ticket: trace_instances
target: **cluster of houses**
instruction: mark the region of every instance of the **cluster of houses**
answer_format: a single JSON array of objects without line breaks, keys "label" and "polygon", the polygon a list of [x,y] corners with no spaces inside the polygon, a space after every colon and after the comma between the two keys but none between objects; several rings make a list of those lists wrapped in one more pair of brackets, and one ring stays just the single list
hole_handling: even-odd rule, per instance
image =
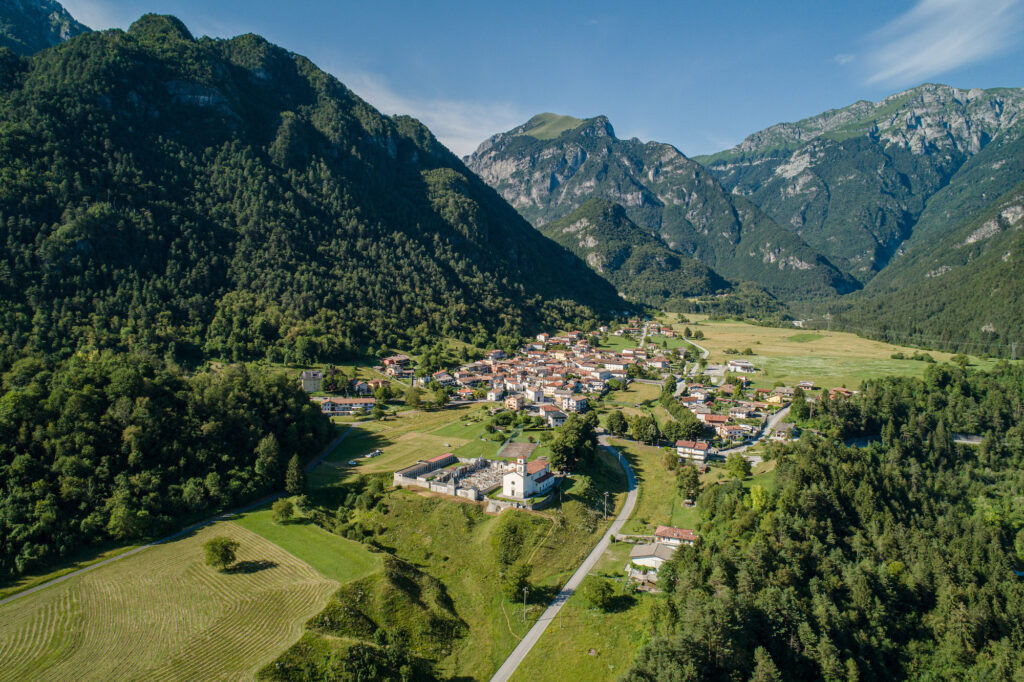
[{"label": "cluster of houses", "polygon": [[669,361],[652,342],[643,348],[627,349],[618,352],[596,349],[583,332],[573,331],[563,336],[555,336],[545,333],[538,334],[534,341],[523,347],[518,355],[510,357],[502,350],[488,351],[482,360],[465,364],[452,371],[444,370],[422,378],[423,383],[436,382],[441,385],[454,387],[457,398],[470,399],[480,391],[486,391],[486,400],[493,402],[504,402],[505,407],[516,411],[527,409],[535,416],[540,416],[551,426],[559,426],[569,414],[586,412],[589,408],[589,396],[602,394],[607,388],[609,380],[628,382],[628,370],[631,365],[663,371],[669,367]]},{"label": "cluster of houses", "polygon": [[[792,400],[795,388],[782,386],[771,389],[757,389],[750,395],[745,394],[743,386],[728,384],[718,387],[694,383],[686,386],[685,394],[678,400],[696,416],[696,418],[713,432],[720,443],[727,444],[745,440],[759,432],[768,414],[789,404]],[[702,464],[718,453],[710,440],[680,440],[675,443],[677,456]],[[787,439],[793,436],[792,429],[777,429],[773,436],[777,439]],[[813,382],[801,382],[800,387],[808,390],[813,389]]]},{"label": "cluster of houses", "polygon": [[672,557],[681,546],[688,545],[694,545],[698,539],[698,535],[692,530],[658,525],[651,542],[637,545],[631,549],[626,570],[628,578],[644,584],[653,584],[657,582],[658,571],[663,563]]}]

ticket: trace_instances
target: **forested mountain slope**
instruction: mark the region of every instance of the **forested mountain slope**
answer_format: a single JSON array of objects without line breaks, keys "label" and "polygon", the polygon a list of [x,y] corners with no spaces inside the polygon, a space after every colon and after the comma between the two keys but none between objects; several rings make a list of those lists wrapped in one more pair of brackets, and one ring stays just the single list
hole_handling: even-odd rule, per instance
[{"label": "forested mountain slope", "polygon": [[1020,335],[1024,327],[1024,180],[986,208],[931,239],[920,239],[861,292],[844,302],[850,306],[836,316],[837,326],[865,331],[877,337],[980,354],[987,353],[1005,357],[1012,355],[1017,343],[1017,358],[1024,350]]},{"label": "forested mountain slope", "polygon": [[[918,222],[934,226],[935,218],[948,210],[960,211],[958,223],[1006,190],[1020,178],[994,191],[976,183],[970,173],[960,173],[975,155],[987,155],[989,164],[1007,163],[1006,175],[1021,163],[1020,148],[1014,145],[1024,127],[1024,89],[963,90],[942,85],[926,84],[873,103],[864,101],[793,123],[779,124],[754,134],[733,149],[696,159],[712,171],[732,192],[749,198],[781,226],[788,228],[848,272],[866,283],[881,270],[919,230]],[[930,199],[949,185],[954,202],[942,202],[943,210],[930,210]]]},{"label": "forested mountain slope", "polygon": [[576,257],[538,233],[413,118],[383,116],[315,65],[252,34],[228,40],[194,39],[178,19],[147,14],[127,31],[90,32],[28,58],[0,57],[0,345],[9,353],[65,353],[76,347],[148,347],[186,357],[212,356],[300,361],[337,358],[442,334],[480,343],[538,326],[578,325],[624,305],[610,286]]},{"label": "forested mountain slope", "polygon": [[730,290],[732,285],[701,262],[668,249],[663,242],[631,221],[621,205],[602,199],[591,199],[567,216],[543,225],[541,231],[581,257],[599,274],[611,282],[625,298],[663,309],[683,309],[686,298],[713,294]]},{"label": "forested mountain slope", "polygon": [[[624,678],[632,682],[662,680],[873,680],[886,679],[1017,680],[1024,669],[1024,582],[1014,571],[1024,569],[1024,433],[1019,422],[1024,409],[1024,367],[1000,365],[990,374],[968,374],[958,367],[930,366],[922,379],[874,379],[853,399],[822,400],[811,415],[807,404],[796,399],[792,414],[826,435],[820,439],[806,431],[797,444],[780,448],[775,487],[745,487],[737,480],[707,487],[698,499],[700,542],[677,552],[658,572],[668,600],[655,608],[648,630],[651,637]],[[880,441],[861,449],[842,446],[843,438],[873,436]],[[977,447],[955,444],[955,433],[979,434],[985,439]]]},{"label": "forested mountain slope", "polygon": [[790,231],[781,228],[743,197],[734,197],[718,183],[712,174],[668,144],[617,139],[609,120],[602,116],[585,120],[542,113],[519,127],[486,140],[466,161],[469,167],[501,193],[522,215],[539,227],[572,213],[590,199],[597,198],[619,203],[636,226],[657,236],[669,250],[701,260],[724,278],[752,281],[781,296],[833,295],[854,290],[858,285]]},{"label": "forested mountain slope", "polygon": [[87,31],[87,27],[75,20],[62,5],[54,0],[0,0],[0,48],[8,48],[19,55],[30,55]]}]

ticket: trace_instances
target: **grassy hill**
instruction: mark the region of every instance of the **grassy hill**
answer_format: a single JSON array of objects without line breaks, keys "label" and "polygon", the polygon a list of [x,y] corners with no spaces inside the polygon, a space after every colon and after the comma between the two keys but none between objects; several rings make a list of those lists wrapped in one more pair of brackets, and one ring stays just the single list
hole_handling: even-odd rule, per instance
[{"label": "grassy hill", "polygon": [[537,139],[548,140],[556,138],[564,132],[575,129],[584,123],[584,120],[569,116],[550,113],[542,113],[533,117],[525,124],[524,133]]},{"label": "grassy hill", "polygon": [[[208,527],[184,539],[152,548],[0,607],[0,678],[40,680],[170,679],[252,678],[258,669],[267,664],[300,636],[302,624],[325,605],[338,585],[295,557],[239,525],[230,522]],[[239,569],[224,574],[204,565],[202,543],[215,535],[239,540]]]}]

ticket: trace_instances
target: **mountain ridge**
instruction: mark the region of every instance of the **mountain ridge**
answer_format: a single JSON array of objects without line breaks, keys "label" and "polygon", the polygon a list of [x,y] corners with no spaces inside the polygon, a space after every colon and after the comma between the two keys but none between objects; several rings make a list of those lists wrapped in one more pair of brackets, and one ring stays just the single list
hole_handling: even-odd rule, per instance
[{"label": "mountain ridge", "polygon": [[927,84],[885,97],[877,103],[862,101],[792,123],[778,124],[752,134],[734,148],[698,158],[732,193],[747,197],[783,227],[790,230],[862,282],[870,281],[897,255],[926,211],[928,201],[948,185],[967,162],[994,142],[1020,129],[1024,120],[1024,88],[960,89],[938,84]]},{"label": "mountain ridge", "polygon": [[697,258],[720,275],[731,280],[750,280],[776,293],[788,295],[832,294],[849,292],[859,286],[799,238],[777,226],[755,206],[741,197],[734,199],[707,170],[667,143],[617,139],[608,118],[596,115],[548,140],[529,136],[529,122],[486,139],[466,160],[467,166],[485,180],[537,228],[564,217],[592,198],[603,198],[623,206],[632,222],[658,237],[666,247],[682,255]]},{"label": "mountain ridge", "polygon": [[114,348],[141,344],[187,357],[293,360],[337,359],[400,344],[412,348],[440,335],[482,344],[542,327],[582,324],[626,307],[613,289],[573,255],[536,231],[412,117],[385,117],[307,59],[250,34],[226,40],[193,37],[177,18],[146,14],[128,29],[83,34],[56,47],[6,64],[0,88],[4,186],[0,194],[0,239],[8,246],[0,263],[0,330],[8,351],[70,352],[82,344]]},{"label": "mountain ridge", "polygon": [[58,44],[90,29],[76,20],[60,3],[53,0],[0,0],[0,48],[9,48],[18,55],[26,56]]}]

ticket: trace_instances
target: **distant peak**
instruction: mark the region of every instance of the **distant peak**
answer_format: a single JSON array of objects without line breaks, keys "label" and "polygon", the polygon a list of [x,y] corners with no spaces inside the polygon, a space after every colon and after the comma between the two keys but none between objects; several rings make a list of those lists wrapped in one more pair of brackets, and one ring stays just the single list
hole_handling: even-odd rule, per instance
[{"label": "distant peak", "polygon": [[608,118],[602,114],[587,121],[586,129],[588,133],[597,136],[605,136],[614,138],[615,134],[614,130]]},{"label": "distant peak", "polygon": [[521,133],[539,139],[546,140],[553,139],[565,132],[580,127],[586,121],[570,116],[546,112],[535,115],[521,127]]},{"label": "distant peak", "polygon": [[154,38],[170,40],[194,41],[194,37],[182,21],[174,16],[149,13],[142,16],[129,27],[128,33],[137,38]]}]

